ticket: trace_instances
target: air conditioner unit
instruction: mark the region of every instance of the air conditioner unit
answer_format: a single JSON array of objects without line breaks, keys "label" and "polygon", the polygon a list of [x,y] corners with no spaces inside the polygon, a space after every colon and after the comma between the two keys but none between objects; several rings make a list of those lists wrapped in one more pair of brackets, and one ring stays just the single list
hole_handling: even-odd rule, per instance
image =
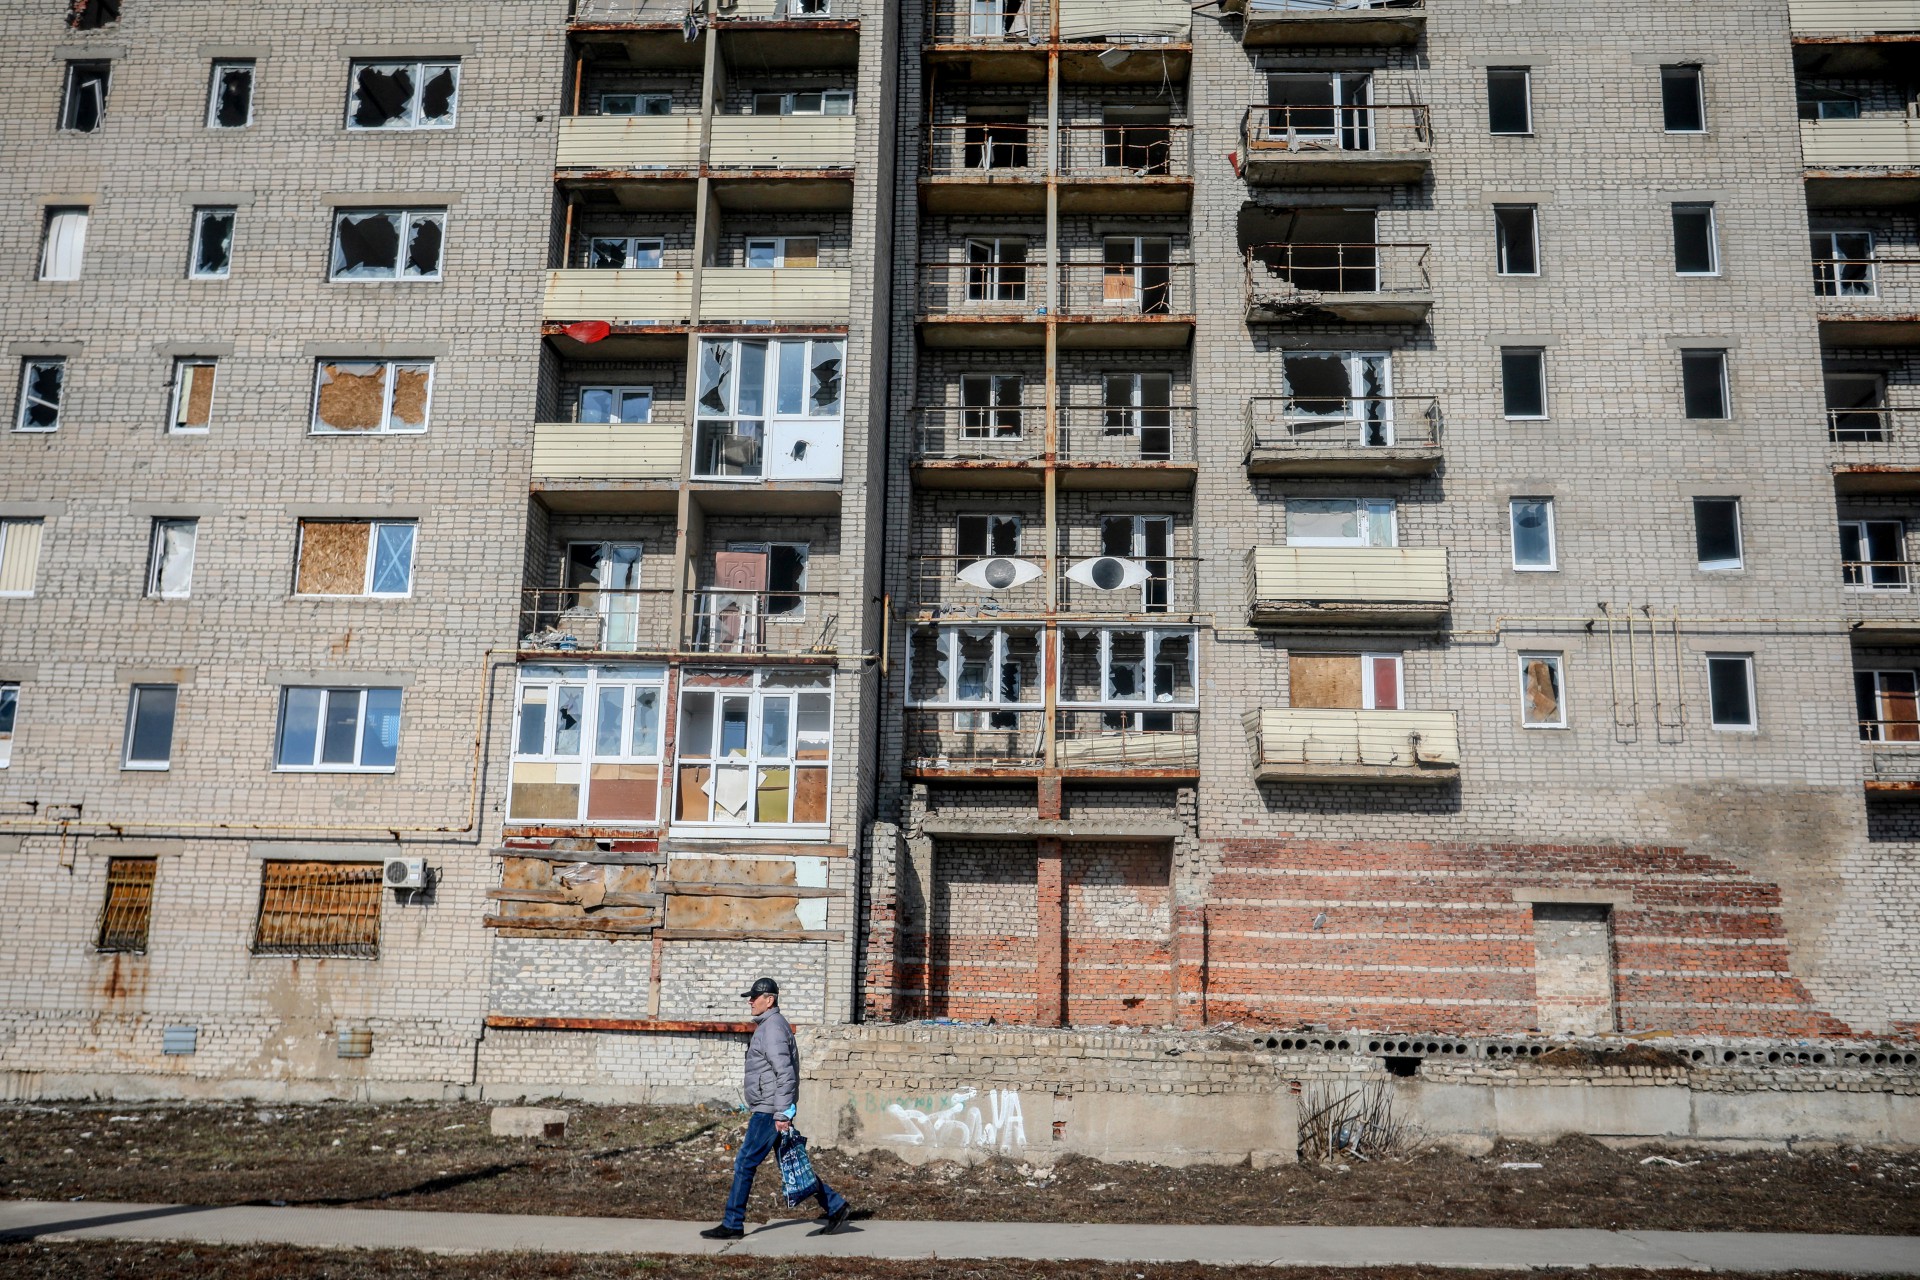
[{"label": "air conditioner unit", "polygon": [[1011,588],[1033,580],[1041,574],[1041,568],[1032,562],[1004,556],[979,559],[958,572],[957,576],[960,581],[981,589],[997,591]]},{"label": "air conditioner unit", "polygon": [[424,857],[390,857],[384,861],[383,883],[390,889],[420,890],[427,887],[427,873]]},{"label": "air conditioner unit", "polygon": [[1111,556],[1103,556],[1079,561],[1064,571],[1068,579],[1102,591],[1112,591],[1139,585],[1148,579],[1147,567],[1140,561]]}]

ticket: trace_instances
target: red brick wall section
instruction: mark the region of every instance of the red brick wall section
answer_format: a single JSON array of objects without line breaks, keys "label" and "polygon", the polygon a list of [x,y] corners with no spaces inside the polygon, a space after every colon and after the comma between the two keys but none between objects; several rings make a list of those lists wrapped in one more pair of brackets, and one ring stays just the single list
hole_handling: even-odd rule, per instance
[{"label": "red brick wall section", "polygon": [[1206,905],[1181,909],[1181,1023],[1237,1021],[1243,1024],[1515,1035],[1535,1028],[1532,909],[1514,891],[1543,888],[1632,896],[1612,916],[1617,1011],[1620,1030],[1732,1035],[1846,1035],[1848,1026],[1816,1008],[1789,968],[1777,886],[1755,880],[1735,864],[1674,848],[1477,845],[1409,842],[1346,844],[1318,841],[1228,841]]},{"label": "red brick wall section", "polygon": [[1076,1026],[1112,1025],[1163,1026],[1172,1022],[1170,849],[1165,846],[1085,843],[1066,846],[1064,862],[1066,943],[1065,990],[1066,1023]]},{"label": "red brick wall section", "polygon": [[897,985],[902,992],[926,991],[924,1001],[910,997],[899,1002],[895,1016],[904,1018],[937,1017],[1029,1025],[1034,1021],[1037,995],[1036,960],[1039,913],[1035,842],[941,841],[934,855],[934,880],[926,925],[899,930]]}]

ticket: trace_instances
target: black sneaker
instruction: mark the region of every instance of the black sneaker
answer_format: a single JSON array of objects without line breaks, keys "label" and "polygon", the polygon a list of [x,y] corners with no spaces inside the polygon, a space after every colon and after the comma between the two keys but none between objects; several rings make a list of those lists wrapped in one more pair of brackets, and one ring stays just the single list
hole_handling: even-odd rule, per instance
[{"label": "black sneaker", "polygon": [[703,1230],[699,1233],[701,1237],[713,1240],[730,1240],[743,1238],[745,1234],[744,1229],[729,1227],[723,1224]]},{"label": "black sneaker", "polygon": [[814,1231],[808,1235],[826,1235],[835,1233],[847,1220],[851,1212],[851,1205],[843,1202],[841,1208],[827,1216],[825,1220],[825,1225]]}]

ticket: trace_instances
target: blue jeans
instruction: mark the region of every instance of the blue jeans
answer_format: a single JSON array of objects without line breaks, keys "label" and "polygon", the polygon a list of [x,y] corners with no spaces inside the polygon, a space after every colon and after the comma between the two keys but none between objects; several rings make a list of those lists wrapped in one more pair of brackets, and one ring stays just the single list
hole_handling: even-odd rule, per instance
[{"label": "blue jeans", "polygon": [[[751,1115],[746,1133],[736,1154],[733,1181],[722,1224],[733,1229],[744,1229],[746,1211],[756,1171],[773,1152],[777,1133],[774,1115],[756,1112]],[[821,1179],[815,1196],[823,1209],[830,1216],[847,1203]]]}]

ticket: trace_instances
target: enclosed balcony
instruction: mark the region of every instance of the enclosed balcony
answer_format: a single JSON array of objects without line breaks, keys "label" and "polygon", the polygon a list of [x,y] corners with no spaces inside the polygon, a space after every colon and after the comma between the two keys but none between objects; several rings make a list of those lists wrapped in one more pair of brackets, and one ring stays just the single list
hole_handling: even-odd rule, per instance
[{"label": "enclosed balcony", "polygon": [[1355,476],[1404,477],[1432,474],[1441,464],[1439,402],[1434,396],[1300,395],[1258,395],[1249,400],[1246,413],[1245,461],[1249,474],[1266,476],[1325,477]]},{"label": "enclosed balcony", "polygon": [[1788,0],[1790,31],[1795,38],[1834,38],[1920,33],[1920,0]]},{"label": "enclosed balcony", "polygon": [[1451,608],[1448,552],[1440,548],[1284,546],[1253,548],[1246,558],[1249,621],[1256,625],[1358,625],[1419,626],[1442,623]]},{"label": "enclosed balcony", "polygon": [[531,474],[532,487],[551,511],[660,512],[674,510],[686,433],[683,422],[653,421],[640,423],[546,422],[534,425]]},{"label": "enclosed balcony", "polygon": [[1859,118],[1801,119],[1800,126],[1809,208],[1823,209],[1898,208],[1920,203],[1920,118],[1890,115]]},{"label": "enclosed balcony", "polygon": [[[1194,330],[1193,262],[1172,260],[1162,240],[1153,260],[1130,259],[1062,263],[1059,268],[1057,322],[1060,347],[1074,349],[1105,348],[1169,349],[1186,347]],[[1002,255],[965,261],[921,263],[919,286],[919,325],[923,342],[931,348],[1041,347],[1045,342],[1049,295],[1044,264]]]},{"label": "enclosed balcony", "polygon": [[1426,0],[1224,0],[1222,10],[1242,16],[1241,42],[1248,47],[1343,46],[1388,46],[1416,44],[1425,30]]},{"label": "enclosed balcony", "polygon": [[1813,262],[1816,309],[1825,341],[1833,345],[1855,347],[1920,345],[1920,258],[1877,253],[1873,236],[1864,232],[1815,232],[1816,247],[1823,255],[1841,253],[1845,256],[1818,256]]},{"label": "enclosed balcony", "polygon": [[[1125,121],[1086,125],[1063,125],[1060,129],[1059,209],[1064,213],[1182,213],[1190,206],[1192,188],[1191,126],[1167,121]],[[924,206],[934,213],[1044,213],[1046,205],[1048,126],[1012,120],[979,119],[927,125],[921,187]]]},{"label": "enclosed balcony", "polygon": [[1418,323],[1426,318],[1434,301],[1428,266],[1429,246],[1421,243],[1285,243],[1257,244],[1246,251],[1246,319],[1251,323],[1281,323],[1311,321],[1341,321],[1363,323]]},{"label": "enclosed balcony", "polygon": [[1254,780],[1269,783],[1391,783],[1426,784],[1450,782],[1459,775],[1460,753],[1455,712],[1443,711],[1307,709],[1249,710],[1242,719],[1250,744]]},{"label": "enclosed balcony", "polygon": [[[542,309],[545,335],[564,356],[582,359],[623,360],[667,359],[684,352],[692,308],[692,273],[684,270],[563,268],[549,271]],[[566,327],[592,321],[602,322],[610,328],[598,332]]]},{"label": "enclosed balcony", "polygon": [[1421,182],[1430,171],[1433,136],[1429,110],[1424,104],[1356,105],[1273,103],[1250,106],[1242,116],[1240,169],[1243,177],[1252,186],[1311,185],[1394,185]]}]

